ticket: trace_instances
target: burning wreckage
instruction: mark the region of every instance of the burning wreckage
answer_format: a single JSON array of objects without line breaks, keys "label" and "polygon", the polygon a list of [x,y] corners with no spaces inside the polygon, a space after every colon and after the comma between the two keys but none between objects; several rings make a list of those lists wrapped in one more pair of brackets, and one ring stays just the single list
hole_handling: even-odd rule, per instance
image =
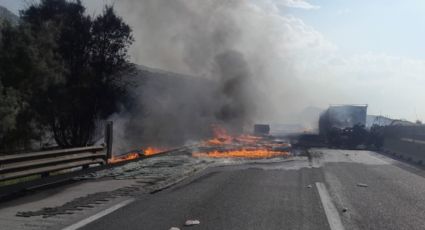
[{"label": "burning wreckage", "polygon": [[[212,124],[213,138],[208,140],[202,141],[195,145],[183,147],[185,150],[185,154],[197,158],[236,158],[255,159],[281,157],[286,157],[290,155],[291,146],[289,142],[275,138],[275,137],[268,135],[269,128],[265,129],[263,127],[268,125],[262,125],[262,132],[254,132],[255,135],[245,134],[233,135],[229,134],[227,130],[221,126]],[[110,160],[110,163],[115,163],[132,160],[142,157],[148,157],[159,154],[173,154],[173,152],[180,152],[175,149],[160,148],[148,147],[149,148],[132,151],[123,155],[115,156]],[[255,130],[259,129],[257,124]]]},{"label": "burning wreckage", "polygon": [[155,148],[151,147],[130,152],[119,156],[115,156],[110,162],[117,165],[114,167],[102,170],[78,178],[76,179],[83,179],[111,178],[120,180],[125,179],[135,180],[141,190],[151,192],[170,186],[195,173],[206,168],[211,167],[227,165],[234,165],[255,162],[275,162],[286,161],[291,153],[291,145],[287,142],[276,138],[265,133],[258,135],[250,135],[246,134],[236,135],[231,135],[222,127],[218,125],[213,125],[212,130],[214,135],[211,139],[200,142],[196,144],[175,149]]},{"label": "burning wreckage", "polygon": [[228,134],[226,130],[219,126],[213,125],[214,138],[203,142],[197,148],[197,150],[192,153],[192,156],[197,157],[226,158],[233,158],[237,157],[244,158],[269,158],[283,156],[289,156],[290,144],[284,141],[275,139],[274,137],[267,135],[256,136],[245,134],[233,136]]}]

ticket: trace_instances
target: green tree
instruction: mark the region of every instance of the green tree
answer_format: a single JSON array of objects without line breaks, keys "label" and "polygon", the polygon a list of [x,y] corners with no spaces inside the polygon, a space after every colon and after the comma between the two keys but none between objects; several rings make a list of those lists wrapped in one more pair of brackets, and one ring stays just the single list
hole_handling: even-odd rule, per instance
[{"label": "green tree", "polygon": [[2,115],[0,130],[0,150],[5,148],[6,144],[19,148],[27,148],[35,141],[42,139],[45,131],[53,136],[58,145],[65,147],[85,146],[92,143],[96,124],[105,119],[119,109],[119,105],[126,97],[127,82],[123,81],[122,76],[131,71],[133,66],[128,61],[128,48],[133,41],[131,28],[118,17],[111,6],[106,6],[102,14],[95,17],[91,17],[85,14],[85,9],[80,1],[52,0],[42,0],[21,12],[20,24],[16,26],[6,25],[2,26],[0,40],[0,115]]},{"label": "green tree", "polygon": [[[2,86],[2,105],[6,120],[2,121],[3,128],[0,140],[0,150],[13,150],[30,148],[33,140],[40,140],[43,132],[43,128],[37,120],[39,116],[33,105],[33,101],[53,84],[63,81],[61,74],[63,70],[59,57],[52,52],[52,47],[55,47],[53,28],[49,25],[42,25],[36,33],[32,32],[26,23],[15,26],[8,24],[3,24],[1,31],[0,52],[0,83]],[[12,105],[13,109],[5,109],[11,107]]]},{"label": "green tree", "polygon": [[104,119],[118,110],[118,104],[126,97],[126,84],[122,81],[121,76],[132,69],[128,61],[127,51],[133,40],[130,27],[119,17],[115,13],[111,6],[106,6],[102,14],[94,18],[85,14],[85,10],[80,1],[70,2],[63,0],[43,0],[38,4],[34,5],[22,12],[22,21],[28,25],[34,35],[43,30],[43,25],[51,25],[54,29],[54,37],[56,45],[52,49],[52,53],[58,55],[64,68],[60,73],[65,80],[50,86],[33,102],[42,123],[47,125],[53,134],[56,141],[60,146],[67,147],[82,146],[91,144],[97,121]]},{"label": "green tree", "polygon": [[[17,92],[15,90],[11,89],[5,89],[2,85],[0,79],[0,140],[3,140],[8,133],[16,128],[16,117],[19,111],[18,96]],[[1,144],[2,142],[2,146],[4,145],[3,141],[0,141]]]}]

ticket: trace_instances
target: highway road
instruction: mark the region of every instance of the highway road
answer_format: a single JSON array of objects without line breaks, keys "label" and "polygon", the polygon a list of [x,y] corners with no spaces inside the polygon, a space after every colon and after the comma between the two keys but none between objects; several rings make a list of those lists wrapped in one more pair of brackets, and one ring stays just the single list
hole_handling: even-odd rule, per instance
[{"label": "highway road", "polygon": [[[109,214],[82,227],[87,230],[123,229],[142,229],[153,230],[168,229],[175,227],[182,229],[265,229],[269,230],[278,229],[401,229],[425,229],[425,189],[424,170],[402,163],[373,152],[363,151],[326,150],[311,150],[311,158],[298,158],[288,162],[253,164],[221,167],[209,169],[197,176],[186,180],[178,185],[155,194],[142,196]],[[200,221],[199,225],[187,227],[183,224],[189,219],[195,219]]]},{"label": "highway road", "polygon": [[[188,229],[240,230],[253,229],[259,230],[290,229],[329,229],[333,230],[350,229],[407,229],[412,230],[425,228],[425,171],[423,166],[410,165],[374,152],[321,149],[310,149],[310,157],[301,156],[280,160],[275,159],[258,161],[224,161],[220,164],[201,159],[192,159],[188,156],[172,156],[160,157],[133,163],[109,171],[101,172],[93,179],[33,192],[23,197],[6,202],[0,203],[0,230],[42,230],[46,229],[59,230],[74,230],[78,229],[93,230],[137,230]],[[190,227],[183,226],[187,220],[199,220],[201,224]],[[113,175],[113,177],[98,177],[102,175]]]}]

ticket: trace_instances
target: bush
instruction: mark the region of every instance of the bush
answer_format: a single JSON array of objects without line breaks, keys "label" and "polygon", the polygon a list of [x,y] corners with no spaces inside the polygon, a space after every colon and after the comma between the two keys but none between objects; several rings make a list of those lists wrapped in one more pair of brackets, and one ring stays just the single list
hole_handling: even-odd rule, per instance
[{"label": "bush", "polygon": [[111,6],[106,6],[102,14],[95,17],[91,17],[85,14],[85,9],[80,1],[52,0],[42,0],[21,12],[21,20],[18,26],[6,26],[2,31],[0,47],[0,82],[3,87],[0,92],[7,96],[0,100],[0,112],[7,114],[0,128],[0,135],[11,137],[13,132],[18,133],[25,131],[29,133],[16,138],[26,139],[27,144],[32,140],[42,138],[44,130],[52,134],[57,144],[63,147],[72,147],[88,145],[92,143],[95,129],[97,124],[119,109],[119,103],[126,99],[127,83],[122,80],[122,76],[132,70],[132,66],[129,62],[127,52],[133,40],[131,28],[118,17]]}]

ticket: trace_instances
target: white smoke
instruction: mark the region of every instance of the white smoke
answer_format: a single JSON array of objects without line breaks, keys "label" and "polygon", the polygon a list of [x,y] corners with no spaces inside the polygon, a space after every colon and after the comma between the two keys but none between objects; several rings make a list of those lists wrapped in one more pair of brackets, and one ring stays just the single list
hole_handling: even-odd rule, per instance
[{"label": "white smoke", "polygon": [[123,0],[115,3],[120,14],[133,27],[136,40],[131,55],[135,62],[152,67],[199,77],[212,78],[216,77],[214,62],[216,56],[229,50],[236,50],[243,55],[254,78],[257,90],[253,92],[255,103],[260,106],[254,120],[278,120],[289,119],[292,114],[287,111],[299,110],[308,105],[308,95],[302,90],[306,88],[297,76],[296,62],[297,58],[309,53],[311,59],[315,59],[335,49],[333,45],[325,40],[318,32],[304,24],[301,20],[291,16],[283,16],[278,10],[268,10],[275,7],[274,3],[260,4],[246,0],[207,0],[203,1],[189,0]]},{"label": "white smoke", "polygon": [[[244,103],[249,102],[249,121],[257,122],[295,123],[299,122],[298,112],[310,106],[325,108],[330,104],[359,103],[379,103],[394,106],[387,98],[390,94],[380,95],[382,91],[391,92],[396,84],[382,84],[383,78],[404,74],[406,68],[419,74],[424,68],[423,62],[411,60],[395,60],[391,57],[372,54],[352,56],[343,56],[338,53],[338,48],[320,33],[295,16],[286,15],[280,10],[282,6],[290,7],[308,6],[306,1],[242,0],[121,0],[114,3],[117,11],[133,28],[136,41],[131,50],[131,55],[135,63],[213,81],[220,81],[222,75],[217,64],[217,57],[229,51],[239,53],[247,67],[246,72],[251,83],[245,90],[249,89],[249,94],[243,93]],[[177,120],[167,117],[168,125],[177,125]],[[184,121],[179,124],[183,129],[192,122]],[[312,4],[304,9],[321,10]],[[390,78],[390,82],[399,82],[400,78]],[[162,103],[162,107],[166,108],[170,105]],[[192,98],[187,95],[182,98]],[[158,123],[152,123],[153,128]],[[157,136],[163,136],[160,131]],[[192,106],[197,103],[188,103]]]}]

